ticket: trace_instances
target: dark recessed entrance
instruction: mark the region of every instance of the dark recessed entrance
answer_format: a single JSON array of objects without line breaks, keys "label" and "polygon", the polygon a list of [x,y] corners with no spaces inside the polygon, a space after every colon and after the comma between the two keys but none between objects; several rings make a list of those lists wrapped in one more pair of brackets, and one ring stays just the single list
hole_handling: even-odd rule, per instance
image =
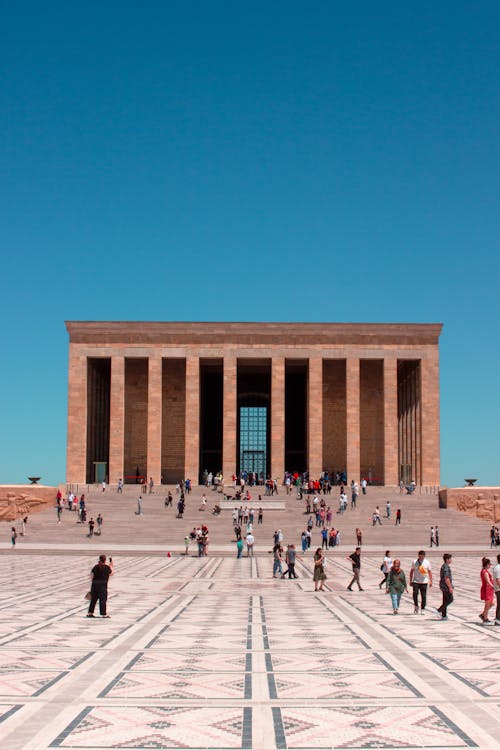
[{"label": "dark recessed entrance", "polygon": [[285,363],[285,470],[292,472],[304,472],[307,468],[307,399],[308,365],[306,361],[299,360],[295,361],[291,360]]},{"label": "dark recessed entrance", "polygon": [[223,418],[223,363],[221,359],[201,360],[200,366],[200,474],[206,471],[214,474],[222,470]]},{"label": "dark recessed entrance", "polygon": [[86,482],[108,481],[109,457],[110,417],[111,358],[87,358],[87,443]]}]

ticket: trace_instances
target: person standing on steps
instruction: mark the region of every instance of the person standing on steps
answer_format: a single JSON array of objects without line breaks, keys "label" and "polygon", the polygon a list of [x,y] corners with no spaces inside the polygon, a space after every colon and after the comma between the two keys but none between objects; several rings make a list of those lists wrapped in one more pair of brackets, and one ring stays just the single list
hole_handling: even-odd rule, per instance
[{"label": "person standing on steps", "polygon": [[414,614],[418,614],[419,610],[419,592],[421,601],[420,606],[420,613],[423,614],[426,607],[427,588],[432,586],[432,575],[431,564],[425,557],[425,550],[419,550],[417,559],[414,560],[410,571],[410,584],[413,588]]},{"label": "person standing on steps", "polygon": [[109,566],[106,562],[106,555],[101,554],[97,563],[92,569],[91,574],[92,578],[91,591],[91,597],[87,617],[93,618],[96,604],[99,600],[99,611],[102,618],[109,618],[107,611],[108,580],[113,573],[113,565],[112,558],[109,559]]},{"label": "person standing on steps", "polygon": [[364,591],[360,584],[361,549],[360,547],[356,547],[355,551],[345,559],[351,561],[353,573],[353,577],[351,581],[347,587],[347,590],[352,591],[352,586],[354,582],[356,582],[360,591]]},{"label": "person standing on steps", "polygon": [[399,507],[396,512],[396,516],[395,525],[400,525],[401,523],[401,510]]},{"label": "person standing on steps", "polygon": [[450,565],[453,555],[445,553],[443,556],[443,564],[440,570],[440,581],[439,586],[442,593],[442,604],[437,610],[441,615],[441,620],[447,620],[447,608],[453,601],[453,592],[452,573]]}]

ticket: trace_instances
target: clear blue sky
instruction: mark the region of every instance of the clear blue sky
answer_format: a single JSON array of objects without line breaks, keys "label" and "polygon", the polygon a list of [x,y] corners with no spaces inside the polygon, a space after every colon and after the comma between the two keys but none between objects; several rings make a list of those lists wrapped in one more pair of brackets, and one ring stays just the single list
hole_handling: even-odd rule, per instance
[{"label": "clear blue sky", "polygon": [[498,433],[500,424],[499,283],[499,51],[500,7],[498,2],[272,2],[176,2],[4,3],[0,33],[1,86],[0,207],[2,365],[0,369],[0,482],[24,482],[28,474],[39,474],[47,484],[65,480],[65,460],[68,345],[64,319],[441,322],[442,484],[462,484],[464,476],[477,476],[482,483],[500,484]]}]

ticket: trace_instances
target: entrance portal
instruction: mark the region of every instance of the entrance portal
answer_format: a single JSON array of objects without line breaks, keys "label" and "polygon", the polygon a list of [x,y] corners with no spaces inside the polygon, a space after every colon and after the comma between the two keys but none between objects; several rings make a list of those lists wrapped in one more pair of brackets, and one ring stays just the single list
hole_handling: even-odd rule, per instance
[{"label": "entrance portal", "polygon": [[240,454],[239,458],[240,472],[254,472],[265,479],[267,466],[267,407],[263,407],[240,407],[239,414]]}]

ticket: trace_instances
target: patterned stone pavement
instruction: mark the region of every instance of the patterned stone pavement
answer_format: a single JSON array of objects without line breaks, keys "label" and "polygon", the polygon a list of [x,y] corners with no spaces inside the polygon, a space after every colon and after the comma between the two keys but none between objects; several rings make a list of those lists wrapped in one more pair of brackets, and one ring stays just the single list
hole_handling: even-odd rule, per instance
[{"label": "patterned stone pavement", "polygon": [[[346,592],[350,566],[342,554],[329,561],[327,591],[313,593],[311,558],[298,563],[298,581],[273,579],[270,554],[250,559],[116,555],[109,602],[110,619],[87,620],[84,596],[93,559],[80,554],[15,554],[0,555],[4,595],[0,607],[0,747],[4,750],[46,750],[50,748],[218,748],[294,748],[500,748],[500,628],[483,626],[479,620],[479,556],[455,556],[456,599],[447,622],[440,622],[431,607],[438,604],[438,591],[431,592],[428,612],[415,616],[410,598],[405,596],[399,616],[393,616],[388,596],[378,589],[380,558],[366,554],[361,575],[365,592]],[[403,569],[408,570],[409,556],[403,558]]]}]

